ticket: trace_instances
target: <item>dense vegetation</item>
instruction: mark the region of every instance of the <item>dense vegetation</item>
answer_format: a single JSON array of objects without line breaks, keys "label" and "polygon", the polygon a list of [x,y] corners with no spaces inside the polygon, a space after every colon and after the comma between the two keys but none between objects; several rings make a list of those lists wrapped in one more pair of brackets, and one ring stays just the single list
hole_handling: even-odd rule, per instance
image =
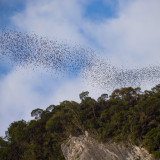
[{"label": "dense vegetation", "polygon": [[71,135],[76,136],[83,134],[85,130],[97,137],[99,141],[105,142],[109,140],[129,142],[133,144],[144,146],[156,159],[160,158],[160,85],[158,85],[149,91],[141,92],[141,88],[123,88],[114,90],[109,98],[107,94],[103,94],[96,100],[95,100],[88,96],[89,92],[83,92],[80,94],[81,104],[73,101],[64,101],[57,106],[53,105],[49,106],[46,110],[36,109],[31,112],[31,116],[35,117],[35,119],[28,122],[22,120],[17,122],[13,122],[9,127],[6,133],[6,138],[0,138],[0,160],[63,160],[64,158],[60,148],[61,144]]}]

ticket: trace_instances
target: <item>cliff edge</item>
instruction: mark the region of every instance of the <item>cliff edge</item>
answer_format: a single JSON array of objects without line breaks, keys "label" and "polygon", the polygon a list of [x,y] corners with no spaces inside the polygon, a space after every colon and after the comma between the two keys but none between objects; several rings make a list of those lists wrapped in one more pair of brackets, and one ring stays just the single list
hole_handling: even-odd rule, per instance
[{"label": "cliff edge", "polygon": [[154,160],[148,152],[143,148],[141,148],[137,146],[131,145],[132,144],[125,145],[121,143],[117,144],[117,143],[110,142],[103,144],[98,143],[98,141],[88,135],[87,131],[86,134],[87,135],[82,135],[78,137],[74,137],[70,136],[68,140],[64,143],[61,146],[62,151],[64,156],[66,160]]}]

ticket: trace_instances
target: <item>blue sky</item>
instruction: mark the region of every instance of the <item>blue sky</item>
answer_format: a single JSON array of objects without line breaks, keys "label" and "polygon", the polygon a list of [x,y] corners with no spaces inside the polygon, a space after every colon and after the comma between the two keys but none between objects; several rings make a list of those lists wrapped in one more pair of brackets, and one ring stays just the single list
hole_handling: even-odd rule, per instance
[{"label": "blue sky", "polygon": [[[100,1],[98,0],[94,0],[84,4],[84,11],[83,16],[90,21],[94,21],[97,22],[102,21],[107,18],[112,18],[117,16],[117,12],[119,5],[118,0],[108,1],[108,2],[104,0]],[[10,1],[6,0],[1,0],[0,3],[0,27],[1,29],[6,28],[20,30],[22,29],[17,28],[15,24],[13,22],[12,17],[17,14],[23,12],[26,8],[28,3],[27,2],[29,1],[23,0],[25,1],[18,0],[14,0]],[[0,74],[6,74],[10,71],[8,70],[12,70],[12,66],[11,68],[8,63],[1,60],[0,65]],[[99,46],[92,38],[85,33],[84,33],[82,29],[81,34],[82,34],[95,45]],[[75,75],[70,75],[73,76]]]},{"label": "blue sky", "polygon": [[[92,20],[96,21],[100,21],[106,18],[108,18],[115,17],[117,12],[117,8],[119,7],[119,3],[118,0],[112,0],[112,3],[111,1],[105,2],[105,0],[93,0],[87,4],[84,9],[85,10],[84,15],[86,17]],[[0,3],[0,14],[1,16],[0,27],[5,27],[12,26],[13,28],[11,20],[12,15],[13,15],[24,10],[26,8],[27,2],[26,0],[23,1],[19,0],[12,0],[10,1],[6,0],[1,0]]]},{"label": "blue sky", "polygon": [[11,19],[10,19],[12,15],[17,13],[18,12],[22,11],[25,7],[26,1],[16,0],[7,1],[9,0],[4,1],[6,0],[1,0],[0,3],[0,16],[1,14],[0,19],[1,19],[0,23],[0,27],[5,27],[12,26],[13,28],[11,21]]},{"label": "blue sky", "polygon": [[[159,65],[160,59],[159,53],[160,47],[159,43],[160,41],[160,9],[160,0],[87,0],[45,0],[47,1],[39,0],[0,0],[0,29],[7,28],[30,33],[34,33],[40,36],[46,36],[51,39],[56,39],[61,42],[62,40],[71,46],[78,44],[84,47],[92,48],[101,57],[109,59],[114,65],[119,66],[123,65],[124,67],[129,68],[136,66],[140,67],[154,64]],[[4,135],[4,132],[12,121],[23,119],[30,120],[30,112],[36,108],[45,108],[52,104],[57,104],[64,100],[74,100],[79,101],[79,93],[88,90],[91,96],[97,98],[102,92],[110,92],[106,89],[96,88],[89,84],[90,79],[82,80],[81,67],[75,75],[75,73],[62,75],[58,77],[52,71],[47,72],[42,66],[35,70],[31,68],[22,68],[8,62],[7,56],[0,60],[0,104],[1,108],[0,115],[0,124],[1,128],[0,135]]]},{"label": "blue sky", "polygon": [[95,21],[102,21],[103,19],[116,17],[118,6],[119,8],[119,4],[118,0],[113,0],[111,3],[111,1],[107,3],[107,0],[106,2],[102,0],[102,1],[97,0],[93,0],[92,2],[88,4],[85,8],[85,12],[84,15],[88,18]]}]

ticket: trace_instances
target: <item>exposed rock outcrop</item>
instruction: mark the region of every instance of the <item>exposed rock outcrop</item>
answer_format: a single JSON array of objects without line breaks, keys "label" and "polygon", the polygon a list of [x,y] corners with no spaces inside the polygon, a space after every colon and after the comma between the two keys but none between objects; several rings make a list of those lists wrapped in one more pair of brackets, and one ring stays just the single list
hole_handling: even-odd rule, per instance
[{"label": "exposed rock outcrop", "polygon": [[67,143],[62,144],[61,148],[63,153],[66,160],[153,160],[153,159],[149,153],[143,148],[141,148],[137,146],[131,145],[127,145],[127,146],[121,143],[122,144],[113,143],[109,142],[105,144],[100,143],[96,140],[87,135],[87,133],[86,131],[86,135],[82,135],[78,137],[71,137],[65,142]]}]

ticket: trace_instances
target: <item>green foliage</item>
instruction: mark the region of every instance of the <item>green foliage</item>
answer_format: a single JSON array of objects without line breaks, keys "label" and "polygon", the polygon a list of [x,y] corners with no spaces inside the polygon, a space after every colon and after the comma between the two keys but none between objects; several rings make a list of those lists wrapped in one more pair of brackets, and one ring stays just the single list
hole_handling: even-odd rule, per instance
[{"label": "green foliage", "polygon": [[97,100],[97,101],[88,96],[89,92],[83,92],[79,95],[82,103],[78,103],[73,101],[64,101],[57,105],[51,105],[45,110],[38,108],[32,111],[31,114],[35,119],[28,122],[23,120],[11,123],[6,133],[6,138],[0,138],[0,160],[63,160],[64,158],[61,149],[61,145],[70,135],[75,136],[83,135],[86,129],[91,134],[97,137],[99,141],[105,142],[108,140],[130,142],[137,145],[142,144],[156,159],[160,158],[160,84],[148,91],[141,92],[141,88],[133,88],[131,87],[118,89],[114,90],[110,97],[106,94],[102,94]]},{"label": "green foliage", "polygon": [[[31,112],[31,116],[34,117],[36,118],[34,119],[38,119],[41,118],[41,115],[43,111],[44,110],[38,108],[36,109]],[[48,108],[47,107],[47,109],[48,109]]]},{"label": "green foliage", "polygon": [[152,153],[153,155],[154,153],[155,158],[160,158],[160,124],[159,126],[150,130],[146,135],[144,141],[145,144],[147,149],[148,149],[148,151]]},{"label": "green foliage", "polygon": [[79,96],[81,100],[85,100],[86,98],[87,97],[88,97],[89,92],[87,90],[86,92],[82,92]]}]

